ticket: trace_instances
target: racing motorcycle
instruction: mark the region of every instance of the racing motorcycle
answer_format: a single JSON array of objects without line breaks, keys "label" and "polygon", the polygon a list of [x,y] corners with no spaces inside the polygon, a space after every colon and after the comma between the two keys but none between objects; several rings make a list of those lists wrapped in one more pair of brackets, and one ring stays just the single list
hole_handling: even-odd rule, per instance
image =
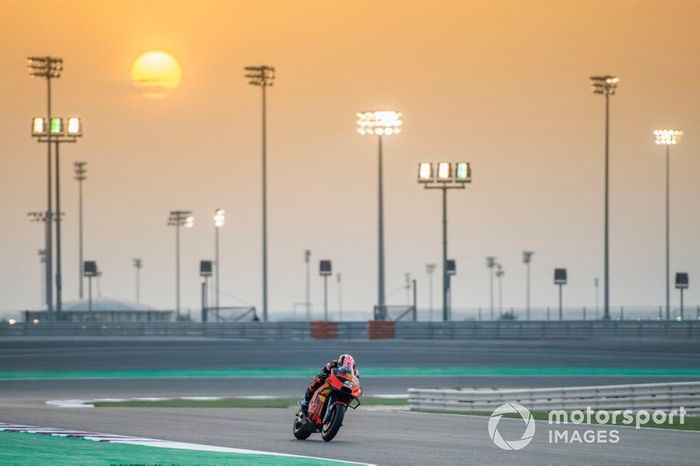
[{"label": "racing motorcycle", "polygon": [[359,380],[353,373],[342,373],[335,367],[324,383],[314,393],[308,407],[308,415],[304,415],[303,410],[299,409],[295,416],[293,427],[293,435],[300,440],[307,439],[312,433],[319,432],[324,441],[331,441],[337,434],[342,424],[347,408],[356,409],[360,404],[359,398],[362,392]]}]

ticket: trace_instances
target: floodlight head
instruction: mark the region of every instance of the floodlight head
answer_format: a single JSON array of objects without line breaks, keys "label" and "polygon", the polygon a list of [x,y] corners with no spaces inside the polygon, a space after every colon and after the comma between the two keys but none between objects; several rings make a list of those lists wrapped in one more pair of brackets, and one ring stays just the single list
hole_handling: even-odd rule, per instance
[{"label": "floodlight head", "polygon": [[42,57],[34,56],[32,57],[28,57],[28,61],[27,66],[29,74],[34,77],[41,77],[49,79],[60,77],[63,67],[63,62],[62,58],[52,57],[48,56]]},{"label": "floodlight head", "polygon": [[332,262],[329,260],[321,260],[319,263],[319,275],[322,276],[328,276],[332,275]]},{"label": "floodlight head", "polygon": [[310,260],[311,254],[311,250],[308,250],[308,249],[304,251],[304,259],[307,264]]},{"label": "floodlight head", "polygon": [[184,226],[190,228],[194,226],[194,218],[191,211],[177,210],[170,212],[168,219],[168,226],[177,226],[175,227]]},{"label": "floodlight head", "polygon": [[453,181],[452,167],[450,162],[438,162],[437,167],[437,181],[445,183]]},{"label": "floodlight head", "polygon": [[357,113],[357,132],[362,135],[374,135],[383,136],[396,135],[400,134],[402,122],[401,119],[402,114],[400,112],[385,110],[380,111],[370,111]]},{"label": "floodlight head", "polygon": [[456,270],[456,261],[453,259],[449,259],[446,261],[445,268],[445,273],[450,276],[452,276],[456,275],[457,271]]},{"label": "floodlight head", "polygon": [[557,285],[566,285],[567,283],[567,269],[563,268],[555,268],[554,273],[554,284]]},{"label": "floodlight head", "polygon": [[653,131],[655,138],[655,143],[658,145],[675,145],[679,143],[682,135],[683,135],[683,131],[672,129],[658,129]]},{"label": "floodlight head", "polygon": [[486,259],[486,263],[488,268],[494,268],[496,265],[496,257],[494,256],[487,256]]},{"label": "floodlight head", "polygon": [[212,276],[213,272],[213,262],[210,260],[203,260],[201,261],[200,262],[200,276],[205,277],[207,277]]},{"label": "floodlight head", "polygon": [[78,117],[69,117],[66,121],[66,132],[68,136],[73,137],[82,137],[83,133],[82,120]]},{"label": "floodlight head", "polygon": [[138,258],[133,258],[133,266],[138,269],[141,269],[142,267],[142,259]]},{"label": "floodlight head", "polygon": [[214,222],[216,227],[222,227],[225,223],[225,210],[223,209],[216,209],[215,212],[214,218]]},{"label": "floodlight head", "polygon": [[593,92],[597,94],[608,95],[614,95],[617,86],[619,82],[619,78],[611,75],[599,75],[597,76],[592,76],[588,79],[590,79],[592,84]]},{"label": "floodlight head", "polygon": [[531,262],[531,258],[534,253],[533,251],[523,251],[523,263],[528,264]]},{"label": "floodlight head", "polygon": [[50,119],[49,130],[51,136],[62,136],[65,134],[65,130],[63,118],[59,117],[53,117]]},{"label": "floodlight head", "polygon": [[433,165],[429,162],[420,162],[418,170],[418,183],[428,183],[434,181]]},{"label": "floodlight head", "polygon": [[680,272],[675,274],[675,288],[678,289],[687,289],[689,286],[689,274],[685,272]]},{"label": "floodlight head", "polygon": [[272,86],[275,78],[275,68],[269,66],[264,65],[260,66],[248,66],[243,69],[247,72],[243,75],[248,80],[249,84],[262,87]]},{"label": "floodlight head", "polygon": [[85,166],[87,162],[80,161],[76,161],[75,163],[74,161],[74,167],[75,179],[79,181],[82,181],[86,179],[86,174],[87,170],[86,170]]},{"label": "floodlight head", "polygon": [[48,131],[46,118],[42,117],[32,117],[32,136],[37,137],[46,136]]},{"label": "floodlight head", "polygon": [[469,162],[456,162],[454,165],[454,173],[455,181],[461,183],[471,183],[471,170]]}]

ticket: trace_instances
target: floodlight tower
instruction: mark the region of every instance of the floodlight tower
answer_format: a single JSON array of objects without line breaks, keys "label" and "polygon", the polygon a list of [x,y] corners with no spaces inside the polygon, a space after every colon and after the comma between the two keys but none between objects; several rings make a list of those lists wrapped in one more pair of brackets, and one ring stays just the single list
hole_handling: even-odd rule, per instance
[{"label": "floodlight tower", "polygon": [[190,228],[194,226],[194,218],[191,211],[179,210],[175,210],[170,212],[167,225],[175,227],[176,239],[176,320],[179,320],[180,312],[180,228],[183,226],[187,228]]},{"label": "floodlight tower", "polygon": [[534,251],[523,251],[523,262],[526,266],[526,312],[527,320],[530,321],[530,265],[531,259],[534,254]]},{"label": "floodlight tower", "polygon": [[266,105],[266,89],[274,84],[275,74],[275,68],[269,66],[264,65],[260,66],[249,66],[244,68],[246,73],[245,77],[251,85],[260,87],[262,92],[262,264],[263,294],[262,299],[263,321],[268,321],[268,294],[267,241],[267,156]]},{"label": "floodlight tower", "polygon": [[384,110],[380,111],[369,111],[357,113],[357,132],[362,135],[376,135],[378,143],[378,274],[378,289],[377,302],[378,314],[382,319],[386,317],[385,272],[384,229],[383,184],[383,136],[400,135],[402,122],[401,120],[402,114],[395,111]]},{"label": "floodlight tower", "polygon": [[216,290],[215,299],[217,313],[220,308],[220,265],[219,242],[219,230],[225,223],[225,209],[216,209],[214,214],[215,236],[215,272],[216,270],[215,283]]},{"label": "floodlight tower", "polygon": [[666,250],[665,288],[666,296],[666,320],[670,320],[670,228],[670,147],[679,143],[683,132],[679,130],[669,129],[658,129],[653,131],[656,144],[665,146],[666,166],[666,216],[665,220]]},{"label": "floodlight tower", "polygon": [[605,96],[605,191],[604,214],[604,315],[603,320],[610,320],[609,259],[609,108],[610,96],[615,94],[617,86],[619,82],[619,78],[609,75],[603,75],[590,77],[594,93]]},{"label": "floodlight tower", "polygon": [[448,272],[447,245],[447,191],[451,189],[465,189],[465,185],[471,182],[471,169],[469,163],[465,162],[457,162],[453,164],[449,162],[440,162],[435,165],[435,170],[432,162],[420,162],[418,170],[418,182],[424,185],[424,189],[437,189],[442,190],[442,248],[443,256],[442,260],[443,266],[443,305],[442,307],[443,321],[449,321],[450,276]]},{"label": "floodlight tower", "polygon": [[76,161],[74,164],[75,180],[77,180],[79,185],[79,265],[78,269],[79,279],[79,297],[82,301],[83,297],[84,283],[82,270],[83,258],[83,183],[86,179],[86,170],[85,166],[88,162]]},{"label": "floodlight tower", "polygon": [[[63,67],[63,58],[47,56],[34,56],[28,58],[27,68],[31,77],[45,78],[47,87],[47,121],[51,121],[51,81],[60,77]],[[46,258],[46,277],[45,281],[46,289],[46,301],[49,320],[54,309],[53,304],[53,266],[52,227],[51,222],[47,222],[45,244]],[[52,218],[52,172],[51,149],[51,134],[47,133],[47,207],[46,214],[48,218]]]},{"label": "floodlight tower", "polygon": [[[83,131],[81,119],[77,117],[71,117],[64,119],[61,117],[52,117],[48,120],[43,117],[34,117],[32,120],[32,136],[36,138],[40,143],[55,144],[54,158],[55,166],[55,193],[56,197],[55,206],[55,212],[61,212],[60,193],[60,143],[75,143],[79,137],[82,137]],[[61,244],[61,227],[60,218],[56,215],[56,274],[55,278],[56,290],[56,310],[57,316],[62,310],[62,285]]]}]

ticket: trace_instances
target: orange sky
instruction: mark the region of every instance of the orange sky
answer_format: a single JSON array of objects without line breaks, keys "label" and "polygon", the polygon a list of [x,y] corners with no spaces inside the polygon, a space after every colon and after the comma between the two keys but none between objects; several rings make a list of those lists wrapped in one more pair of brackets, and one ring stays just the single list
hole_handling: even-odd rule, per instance
[{"label": "orange sky", "polygon": [[[611,188],[612,304],[661,304],[663,300],[663,158],[650,133],[655,127],[678,127],[687,134],[672,156],[672,270],[691,273],[690,304],[700,301],[693,277],[700,277],[700,219],[697,215],[700,117],[699,1],[195,1],[4,1],[0,23],[0,215],[0,296],[0,311],[38,307],[40,270],[36,250],[44,246],[41,228],[27,221],[25,212],[45,209],[45,150],[29,138],[29,119],[45,109],[44,85],[27,77],[24,58],[37,53],[64,57],[65,73],[55,86],[54,108],[61,114],[80,114],[85,121],[85,138],[63,150],[65,298],[77,296],[77,187],[71,176],[73,160],[87,160],[85,251],[104,271],[102,290],[105,296],[134,299],[131,257],[144,258],[142,301],[165,308],[173,305],[174,234],[165,224],[169,209],[193,209],[198,226],[183,233],[183,305],[196,308],[199,302],[197,262],[214,254],[211,215],[216,207],[226,208],[229,218],[222,237],[223,304],[260,303],[259,91],[245,84],[241,67],[253,64],[275,65],[279,76],[269,98],[269,233],[271,309],[289,309],[303,298],[303,249],[312,248],[314,259],[329,258],[343,275],[344,308],[370,310],[376,296],[376,141],[355,134],[354,112],[373,108],[394,108],[404,113],[404,133],[385,143],[385,194],[388,292],[401,287],[406,271],[420,279],[420,302],[426,304],[425,262],[440,262],[439,193],[422,191],[414,179],[418,160],[469,160],[475,181],[466,191],[450,193],[450,255],[459,262],[453,301],[456,308],[489,305],[485,255],[497,255],[505,267],[504,305],[524,306],[524,272],[520,251],[533,249],[533,305],[556,305],[556,293],[551,277],[554,266],[569,267],[568,303],[592,304],[594,276],[602,276],[602,99],[590,93],[587,77],[597,73],[615,73],[622,81],[612,103]],[[162,48],[178,59],[184,72],[181,88],[167,99],[145,99],[129,82],[130,65],[142,52]],[[321,307],[321,280],[314,275],[312,290],[316,309]],[[404,303],[404,291],[391,295],[390,303]],[[337,307],[333,282],[330,304]]]}]

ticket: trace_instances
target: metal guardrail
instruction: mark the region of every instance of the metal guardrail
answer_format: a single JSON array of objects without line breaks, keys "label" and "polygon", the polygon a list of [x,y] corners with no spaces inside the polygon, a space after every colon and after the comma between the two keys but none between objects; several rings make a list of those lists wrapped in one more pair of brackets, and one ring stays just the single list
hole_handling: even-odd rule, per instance
[{"label": "metal guardrail", "polygon": [[[601,337],[610,338],[662,338],[693,339],[700,338],[700,321],[694,321],[535,321],[523,322],[513,321],[477,322],[473,321],[451,322],[400,322],[382,321],[392,326],[392,331],[375,338],[391,338],[411,340],[530,339],[585,339]],[[154,337],[164,336],[175,337],[202,337],[263,340],[267,339],[306,340],[311,338],[311,324],[304,321],[240,322],[50,322],[42,321],[38,323],[18,322],[13,325],[0,321],[0,338],[9,336],[56,337],[97,337],[101,336]],[[368,322],[345,322],[337,322],[337,339],[368,339]]]},{"label": "metal guardrail", "polygon": [[531,410],[549,410],[553,409],[576,410],[584,410],[588,407],[597,410],[641,409],[650,410],[660,409],[667,410],[685,408],[688,413],[700,413],[700,382],[662,383],[552,388],[521,389],[409,389],[409,404],[411,409],[422,409],[456,411],[490,411],[507,402],[516,402]]}]

